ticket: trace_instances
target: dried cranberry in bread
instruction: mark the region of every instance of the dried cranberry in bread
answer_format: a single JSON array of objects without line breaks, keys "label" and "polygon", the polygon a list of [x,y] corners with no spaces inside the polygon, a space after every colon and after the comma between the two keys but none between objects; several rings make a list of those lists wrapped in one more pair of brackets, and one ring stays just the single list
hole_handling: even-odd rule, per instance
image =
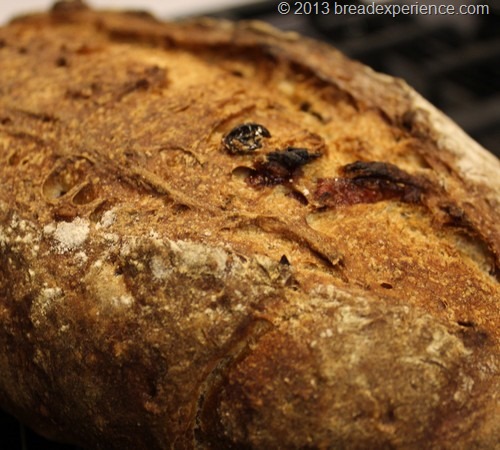
[{"label": "dried cranberry in bread", "polygon": [[400,80],[375,73],[323,44],[276,31],[260,23],[232,23],[208,20],[164,24],[145,14],[96,12],[77,2],[61,2],[48,13],[18,19],[0,29],[0,404],[43,435],[95,449],[288,448],[351,449],[493,449],[500,441],[498,396],[500,268],[500,163]]}]

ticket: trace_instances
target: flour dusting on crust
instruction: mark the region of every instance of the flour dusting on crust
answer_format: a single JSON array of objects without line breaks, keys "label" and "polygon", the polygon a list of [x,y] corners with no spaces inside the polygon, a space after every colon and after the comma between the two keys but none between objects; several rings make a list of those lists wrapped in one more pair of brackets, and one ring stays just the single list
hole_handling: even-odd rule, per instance
[{"label": "flour dusting on crust", "polygon": [[72,221],[74,222],[62,222],[57,225],[53,237],[57,241],[56,248],[58,252],[63,253],[73,250],[81,246],[87,239],[90,229],[89,221],[78,217]]}]

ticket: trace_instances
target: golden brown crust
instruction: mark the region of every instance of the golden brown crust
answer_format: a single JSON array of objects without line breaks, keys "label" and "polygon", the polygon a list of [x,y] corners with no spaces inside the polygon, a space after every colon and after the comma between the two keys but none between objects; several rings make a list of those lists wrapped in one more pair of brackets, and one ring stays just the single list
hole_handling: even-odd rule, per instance
[{"label": "golden brown crust", "polygon": [[498,443],[498,303],[500,299],[499,162],[404,84],[349,60],[328,46],[276,31],[260,23],[232,23],[209,20],[164,24],[144,14],[101,12],[61,3],[49,13],[20,18],[0,30],[0,183],[0,403],[45,434],[92,448],[488,448]]}]

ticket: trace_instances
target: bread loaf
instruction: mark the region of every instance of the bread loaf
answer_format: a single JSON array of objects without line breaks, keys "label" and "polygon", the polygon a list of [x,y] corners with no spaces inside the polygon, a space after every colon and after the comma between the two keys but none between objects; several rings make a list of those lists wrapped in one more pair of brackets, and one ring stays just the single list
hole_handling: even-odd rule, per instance
[{"label": "bread loaf", "polygon": [[43,435],[91,449],[494,449],[499,441],[500,163],[402,81],[376,73],[326,45],[255,22],[234,23],[209,19],[165,24],[144,13],[97,12],[78,2],[58,2],[50,12],[17,18],[0,31],[0,405]]}]

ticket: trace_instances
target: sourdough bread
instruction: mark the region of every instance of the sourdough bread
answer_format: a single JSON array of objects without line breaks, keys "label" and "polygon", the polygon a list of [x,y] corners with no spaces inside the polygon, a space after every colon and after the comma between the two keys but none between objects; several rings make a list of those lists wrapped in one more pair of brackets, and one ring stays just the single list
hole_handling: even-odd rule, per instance
[{"label": "sourdough bread", "polygon": [[165,24],[144,13],[94,11],[79,2],[58,2],[50,12],[18,18],[0,30],[0,405],[44,435],[92,449],[293,448],[344,449],[493,449],[500,441],[498,383],[499,345],[500,191],[499,162],[402,81],[372,71],[328,46],[254,22],[234,23],[209,19]]}]

